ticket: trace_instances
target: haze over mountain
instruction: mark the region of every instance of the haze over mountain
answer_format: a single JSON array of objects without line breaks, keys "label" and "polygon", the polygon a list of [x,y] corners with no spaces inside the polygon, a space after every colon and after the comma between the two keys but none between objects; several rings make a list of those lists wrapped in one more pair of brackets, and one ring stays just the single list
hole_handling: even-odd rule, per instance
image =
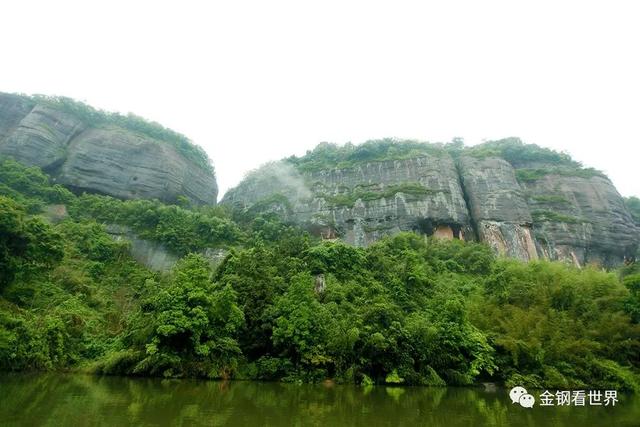
[{"label": "haze over mountain", "polygon": [[[440,2],[340,2],[332,0],[314,4],[287,1],[193,2],[183,3],[115,0],[101,5],[65,0],[53,2],[27,0],[4,5],[0,38],[16,42],[6,44],[4,54],[12,63],[0,70],[0,91],[69,96],[108,111],[133,112],[189,136],[213,157],[226,159],[216,163],[220,195],[240,182],[244,174],[266,161],[304,153],[322,141],[359,143],[383,137],[443,142],[462,136],[468,146],[516,135],[526,142],[569,153],[574,159],[605,172],[624,196],[640,196],[636,161],[640,139],[638,100],[640,96],[640,57],[634,54],[640,33],[636,20],[639,6],[633,2],[540,1],[529,4],[496,0]],[[82,52],[82,59],[72,61],[59,50]]]}]

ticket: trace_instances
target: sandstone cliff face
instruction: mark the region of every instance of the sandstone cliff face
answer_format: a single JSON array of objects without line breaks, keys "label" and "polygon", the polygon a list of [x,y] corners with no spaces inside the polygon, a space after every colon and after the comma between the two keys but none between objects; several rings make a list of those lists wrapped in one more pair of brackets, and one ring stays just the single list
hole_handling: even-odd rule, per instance
[{"label": "sandstone cliff face", "polygon": [[499,254],[525,260],[545,259],[564,260],[581,266],[592,262],[607,266],[619,264],[636,255],[640,238],[640,230],[633,221],[621,197],[606,177],[580,170],[567,172],[550,168],[548,173],[528,179],[518,179],[518,173],[549,166],[543,163],[511,162],[496,156],[470,156],[463,152],[454,159],[448,154],[415,157],[410,159],[369,162],[345,168],[329,168],[311,172],[302,172],[286,161],[269,164],[251,174],[238,186],[227,193],[221,202],[253,210],[272,210],[325,238],[338,238],[355,245],[366,246],[386,235],[411,230],[443,238],[477,239],[488,244]]},{"label": "sandstone cliff face", "polygon": [[479,239],[486,242],[497,252],[501,254],[525,260],[532,260],[538,257],[532,233],[532,218],[522,190],[517,182],[514,169],[508,162],[500,158],[490,158],[478,159],[464,155],[459,162],[461,177],[468,198],[471,214]]},{"label": "sandstone cliff face", "polygon": [[282,162],[268,165],[251,176],[237,188],[228,192],[222,202],[248,208],[273,194],[280,194],[285,199],[271,198],[269,208],[293,219],[327,238],[341,236],[346,242],[360,246],[368,245],[384,236],[402,231],[440,230],[440,233],[449,233],[457,238],[463,238],[471,232],[468,212],[453,159],[447,155],[440,157],[423,157],[362,164],[353,168],[325,170],[315,172],[299,173],[292,166]]},{"label": "sandstone cliff face", "polygon": [[39,105],[28,98],[0,93],[0,155],[12,157],[24,164],[41,167],[58,182],[79,191],[96,192],[122,198],[156,198],[166,201],[174,201],[180,196],[185,196],[196,204],[215,204],[217,196],[217,185],[213,172],[203,169],[183,156],[171,145],[138,132],[107,125],[93,126],[74,115],[46,105]]},{"label": "sandstone cliff face", "polygon": [[585,177],[552,174],[523,185],[529,195],[529,204],[534,218],[536,243],[539,253],[547,259],[567,259],[579,265],[594,262],[605,265],[617,264],[633,256],[638,246],[639,232],[624,204],[623,200],[609,180],[601,176]]},{"label": "sandstone cliff face", "polygon": [[12,133],[14,129],[18,126],[20,122],[33,108],[34,104],[17,95],[3,94],[0,93],[0,117],[3,117],[0,121],[0,141],[5,139],[6,136]]}]

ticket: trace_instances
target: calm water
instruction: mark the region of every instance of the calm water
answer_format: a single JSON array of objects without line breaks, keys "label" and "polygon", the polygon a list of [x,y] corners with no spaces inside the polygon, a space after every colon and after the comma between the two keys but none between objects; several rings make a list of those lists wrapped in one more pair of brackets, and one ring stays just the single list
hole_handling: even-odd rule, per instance
[{"label": "calm water", "polygon": [[198,425],[259,426],[406,426],[422,425],[437,426],[640,426],[640,398],[636,395],[620,395],[616,407],[536,407],[527,409],[511,404],[506,391],[502,389],[491,392],[473,388],[399,388],[375,387],[367,389],[351,386],[296,385],[252,382],[216,382],[181,380],[140,379],[53,374],[44,375],[0,374],[0,425],[103,426],[160,426],[165,425],[188,426]]}]

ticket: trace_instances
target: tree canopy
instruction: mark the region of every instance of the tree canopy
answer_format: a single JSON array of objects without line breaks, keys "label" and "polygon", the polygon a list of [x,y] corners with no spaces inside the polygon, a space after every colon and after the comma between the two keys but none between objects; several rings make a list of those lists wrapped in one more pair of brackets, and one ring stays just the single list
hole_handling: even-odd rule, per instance
[{"label": "tree canopy", "polygon": [[[471,242],[437,240],[413,233],[399,233],[362,249],[336,241],[321,241],[273,214],[163,204],[157,201],[122,201],[102,196],[74,195],[53,184],[39,170],[4,161],[0,175],[0,370],[82,369],[97,373],[175,377],[232,378],[309,382],[326,380],[356,384],[467,385],[488,381],[537,387],[639,389],[640,351],[640,267],[634,262],[608,273],[590,265],[582,269],[556,262],[524,262],[498,257],[485,245]],[[183,257],[171,272],[153,273],[131,259],[126,242],[113,239],[105,230],[105,223],[125,224],[144,237],[163,242]],[[225,247],[229,253],[214,270],[198,252],[208,247]],[[50,203],[65,204],[70,215],[52,222],[41,214]]]}]

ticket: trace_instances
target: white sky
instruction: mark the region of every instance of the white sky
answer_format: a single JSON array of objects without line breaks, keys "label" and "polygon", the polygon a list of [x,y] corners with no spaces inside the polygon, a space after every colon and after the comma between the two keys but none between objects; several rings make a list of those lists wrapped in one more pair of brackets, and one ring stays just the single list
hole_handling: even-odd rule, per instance
[{"label": "white sky", "polygon": [[640,3],[635,1],[384,1],[172,1],[17,1],[0,3],[0,91],[70,96],[109,111],[132,112],[179,131],[206,149],[215,164],[221,192],[238,183],[243,174],[264,162],[304,152],[322,141],[357,143],[386,136],[445,142],[458,135],[468,144],[515,135],[527,142],[568,152],[577,160],[606,172],[623,195],[640,195]]}]

